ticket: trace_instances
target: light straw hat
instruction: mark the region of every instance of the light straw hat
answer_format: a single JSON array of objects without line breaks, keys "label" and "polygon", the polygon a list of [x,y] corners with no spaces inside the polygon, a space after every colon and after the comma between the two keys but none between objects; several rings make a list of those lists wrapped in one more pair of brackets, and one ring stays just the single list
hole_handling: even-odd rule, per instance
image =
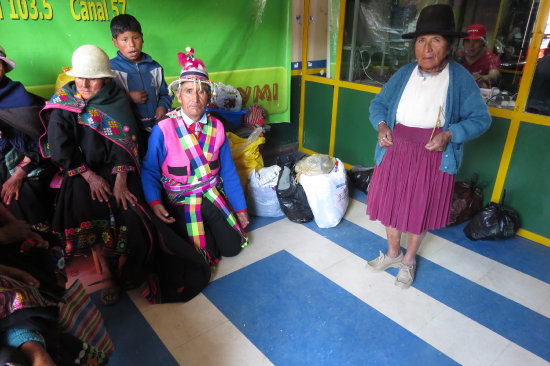
[{"label": "light straw hat", "polygon": [[72,56],[72,69],[66,72],[66,74],[73,77],[86,78],[92,79],[93,78],[114,78],[115,76],[110,67],[109,59],[106,53],[100,48],[94,45],[83,45],[75,50]]}]

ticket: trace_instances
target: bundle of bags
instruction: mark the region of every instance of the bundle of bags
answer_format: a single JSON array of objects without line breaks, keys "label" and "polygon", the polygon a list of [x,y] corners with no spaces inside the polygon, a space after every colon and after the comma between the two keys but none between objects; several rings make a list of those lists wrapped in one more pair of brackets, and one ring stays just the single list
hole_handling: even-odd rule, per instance
[{"label": "bundle of bags", "polygon": [[240,111],[242,107],[242,97],[240,93],[236,88],[231,85],[227,85],[220,82],[215,87],[212,97],[212,102],[209,107],[213,108],[231,111]]},{"label": "bundle of bags", "polygon": [[235,166],[243,188],[246,192],[249,176],[254,170],[258,170],[264,167],[261,145],[265,144],[265,139],[262,128],[256,128],[247,138],[243,138],[231,132],[226,133],[229,142],[230,150]]},{"label": "bundle of bags", "polygon": [[513,237],[516,233],[520,226],[520,218],[518,212],[511,208],[504,206],[504,201],[506,194],[506,190],[504,190],[500,203],[490,202],[476,214],[472,218],[468,224],[464,227],[463,231],[470,240],[501,240]]},{"label": "bundle of bags", "polygon": [[[251,214],[261,216],[280,216],[284,213],[292,222],[305,223],[313,220],[321,228],[329,228],[338,225],[345,213],[349,202],[349,196],[346,171],[342,162],[338,159],[327,155],[315,154],[304,158],[295,163],[291,158],[284,163],[280,161],[277,165],[255,171],[250,174],[248,186],[248,198],[249,210]],[[275,173],[277,173],[277,178],[275,181]],[[277,206],[278,210],[273,206]]]},{"label": "bundle of bags", "polygon": [[248,182],[247,201],[248,213],[257,216],[274,217],[283,216],[284,214],[280,207],[276,192],[276,188],[281,168],[277,164],[269,167],[265,167],[258,170],[255,169],[250,173]]}]

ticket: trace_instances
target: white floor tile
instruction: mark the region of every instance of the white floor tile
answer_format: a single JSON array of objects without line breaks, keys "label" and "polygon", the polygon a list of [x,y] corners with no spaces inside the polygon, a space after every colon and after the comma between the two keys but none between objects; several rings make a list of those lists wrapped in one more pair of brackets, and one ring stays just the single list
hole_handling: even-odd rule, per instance
[{"label": "white floor tile", "polygon": [[367,262],[353,254],[328,269],[320,272],[340,286],[366,303],[413,333],[427,324],[441,309],[440,303],[412,288],[403,290],[394,285],[395,277],[386,272],[372,273],[365,268]]},{"label": "white floor tile", "polygon": [[494,366],[527,366],[525,365],[534,366],[546,366],[550,365],[550,363],[545,360],[522,348],[515,344],[510,342],[510,343],[491,365]]},{"label": "white floor tile", "polygon": [[202,294],[200,294],[188,302],[184,303],[160,304],[146,306],[139,308],[145,318],[168,349],[173,352],[174,349],[183,345],[209,331],[230,321]]},{"label": "white floor tile", "polygon": [[[543,305],[537,309],[538,312],[543,315],[549,318],[550,318],[550,295],[549,293],[546,297],[546,299]],[[544,297],[544,295],[541,296]]]},{"label": "white floor tile", "polygon": [[302,232],[298,233],[293,239],[292,244],[287,246],[286,250],[310,266],[318,271],[320,271],[333,265],[351,254],[349,251],[337,245],[334,245],[331,241],[316,233],[302,226]]},{"label": "white floor tile", "polygon": [[264,366],[273,365],[232,323],[228,322],[222,324],[215,328],[174,349],[172,353],[175,358],[180,365],[191,366]]},{"label": "white floor tile", "polygon": [[496,358],[506,347],[510,341],[448,307],[445,311],[441,312],[424,328],[419,331],[418,336],[462,365],[484,366],[493,364]]}]

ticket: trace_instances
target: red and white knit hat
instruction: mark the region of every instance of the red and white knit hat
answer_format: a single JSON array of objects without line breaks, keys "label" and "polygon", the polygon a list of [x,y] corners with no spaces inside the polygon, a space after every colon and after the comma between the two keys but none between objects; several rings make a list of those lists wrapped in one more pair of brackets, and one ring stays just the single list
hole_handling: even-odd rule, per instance
[{"label": "red and white knit hat", "polygon": [[186,48],[186,53],[178,52],[178,59],[179,63],[182,67],[179,79],[175,80],[170,84],[170,88],[173,92],[177,92],[179,85],[186,81],[190,81],[202,83],[206,83],[214,86],[213,82],[209,80],[209,76],[204,63],[201,59],[194,57],[194,49],[189,47]]}]

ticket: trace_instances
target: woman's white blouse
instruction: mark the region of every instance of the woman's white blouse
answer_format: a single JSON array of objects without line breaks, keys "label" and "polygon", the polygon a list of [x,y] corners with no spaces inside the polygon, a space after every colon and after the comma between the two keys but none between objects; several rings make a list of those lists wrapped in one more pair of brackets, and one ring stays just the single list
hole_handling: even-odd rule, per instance
[{"label": "woman's white blouse", "polygon": [[439,117],[441,127],[445,120],[445,107],[449,82],[449,64],[438,74],[436,75],[425,74],[421,73],[417,66],[413,71],[409,79],[399,102],[396,115],[396,122],[410,127],[427,128],[433,128],[436,124]]}]

